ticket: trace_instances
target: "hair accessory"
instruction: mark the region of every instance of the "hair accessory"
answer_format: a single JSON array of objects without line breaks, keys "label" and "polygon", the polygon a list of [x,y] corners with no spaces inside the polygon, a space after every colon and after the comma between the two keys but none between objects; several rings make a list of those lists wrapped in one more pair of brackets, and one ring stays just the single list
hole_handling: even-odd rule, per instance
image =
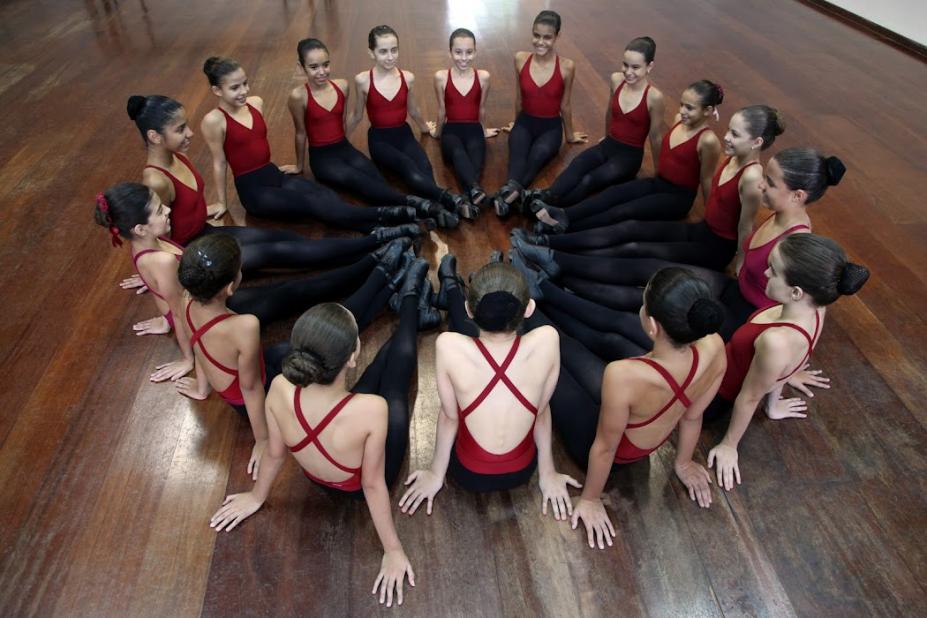
[{"label": "hair accessory", "polygon": [[506,291],[494,291],[483,296],[475,308],[474,315],[475,320],[480,327],[486,330],[495,331],[501,330],[515,318],[519,312],[523,312],[525,307],[514,295]]},{"label": "hair accessory", "polygon": [[114,225],[110,225],[109,229],[111,236],[112,247],[117,247],[122,246],[123,242],[120,236],[119,229]]},{"label": "hair accessory", "polygon": [[202,265],[210,269],[213,265],[213,260],[203,250],[198,248],[196,252],[197,257],[199,257],[202,261]]}]

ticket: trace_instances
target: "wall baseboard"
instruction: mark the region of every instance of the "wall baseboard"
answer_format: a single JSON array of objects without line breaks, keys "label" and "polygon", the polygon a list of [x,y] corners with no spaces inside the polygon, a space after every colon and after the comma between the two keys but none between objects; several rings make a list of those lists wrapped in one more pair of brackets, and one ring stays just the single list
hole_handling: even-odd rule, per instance
[{"label": "wall baseboard", "polygon": [[851,26],[891,45],[923,61],[927,61],[927,46],[899,34],[825,0],[797,0],[800,2],[820,12],[830,15]]}]

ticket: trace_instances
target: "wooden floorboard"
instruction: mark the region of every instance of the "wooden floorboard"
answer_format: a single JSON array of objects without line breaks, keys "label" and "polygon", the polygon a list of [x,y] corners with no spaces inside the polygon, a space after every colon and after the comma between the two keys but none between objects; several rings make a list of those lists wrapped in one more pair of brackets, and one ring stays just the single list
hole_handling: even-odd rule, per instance
[{"label": "wooden floorboard", "polygon": [[[927,302],[927,115],[927,67],[923,62],[797,2],[746,0],[657,0],[635,3],[518,1],[332,0],[88,0],[81,2],[11,0],[0,5],[0,104],[7,114],[0,136],[0,455],[0,613],[11,616],[267,616],[271,615],[558,616],[820,616],[921,615],[927,612],[927,411],[927,324],[922,311]],[[835,305],[814,360],[833,380],[833,388],[814,397],[809,420],[775,423],[758,418],[742,442],[744,485],[726,496],[716,489],[711,510],[695,508],[673,474],[674,441],[609,480],[607,499],[620,536],[609,551],[589,550],[579,532],[541,515],[537,481],[515,491],[473,496],[450,484],[439,496],[433,516],[397,517],[398,530],[418,575],[402,609],[385,611],[368,592],[379,562],[378,542],[363,503],[335,499],[306,481],[291,462],[285,466],[265,507],[238,530],[216,536],[206,523],[225,493],[246,490],[250,431],[220,400],[192,403],[145,379],[153,365],[175,355],[173,342],[132,336],[130,324],[151,314],[150,301],[117,288],[131,267],[124,250],[110,250],[104,232],[90,223],[94,195],[109,184],[139,178],[145,150],[124,109],[128,94],[168,93],[184,103],[194,126],[215,104],[199,67],[212,54],[234,56],[247,68],[254,93],[263,97],[275,161],[293,162],[292,130],[286,106],[288,91],[300,82],[293,51],[299,38],[317,35],[330,45],[336,77],[369,68],[365,34],[374,24],[389,23],[401,33],[402,66],[417,73],[417,99],[427,118],[436,114],[429,76],[448,65],[446,37],[455,26],[470,27],[478,36],[478,65],[493,72],[487,123],[496,127],[511,120],[514,95],[511,55],[528,47],[531,18],[548,5],[564,16],[559,52],[575,60],[574,125],[600,138],[609,78],[628,39],[647,33],[659,44],[653,78],[667,96],[669,120],[684,86],[702,77],[719,81],[726,91],[719,134],[735,108],[765,102],[781,109],[789,126],[774,147],[813,145],[846,161],[846,179],[810,210],[816,232],[833,236],[874,274],[860,294]],[[429,464],[438,409],[433,369],[435,333],[422,334],[407,468]],[[502,223],[491,215],[440,236],[458,256],[462,273],[476,269],[493,249],[505,249],[518,216]],[[505,138],[490,140],[483,184],[493,190],[505,179]],[[395,316],[383,315],[364,334],[363,366],[396,324]],[[536,183],[544,185],[584,148],[567,145]],[[440,183],[455,184],[434,140],[424,140]],[[197,134],[189,155],[210,181],[209,152]],[[724,430],[723,424],[705,426],[697,457],[702,459]],[[554,455],[564,472],[583,477],[555,438]],[[311,224],[290,226],[313,237],[346,235]],[[266,329],[268,342],[285,338],[291,321]],[[231,215],[240,224],[247,220],[232,191]],[[365,149],[365,123],[350,138]],[[436,244],[426,240],[422,253],[434,262]]]}]

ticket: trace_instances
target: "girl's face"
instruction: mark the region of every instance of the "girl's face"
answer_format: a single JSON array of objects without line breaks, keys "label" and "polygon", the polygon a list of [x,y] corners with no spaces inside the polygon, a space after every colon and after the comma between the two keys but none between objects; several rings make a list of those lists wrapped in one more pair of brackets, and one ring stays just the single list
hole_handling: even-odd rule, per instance
[{"label": "girl's face", "polygon": [[777,244],[770,254],[768,261],[768,266],[764,273],[767,278],[765,293],[767,297],[779,303],[785,303],[793,298],[793,292],[796,288],[787,284],[784,274],[785,265]]},{"label": "girl's face", "polygon": [[775,213],[781,211],[792,205],[803,203],[803,192],[791,190],[787,187],[781,167],[776,159],[772,158],[766,166],[764,178],[760,182],[759,188],[762,193],[764,205]]},{"label": "girl's face", "polygon": [[551,25],[540,23],[535,23],[532,29],[532,44],[534,49],[534,53],[538,56],[543,56],[550,52],[554,45],[557,39],[557,34]]},{"label": "girl's face", "polygon": [[194,134],[188,123],[184,108],[180,108],[174,115],[171,121],[166,124],[161,132],[154,134],[160,139],[159,143],[172,153],[186,153],[191,143],[191,139]]},{"label": "girl's face", "polygon": [[149,215],[147,220],[143,227],[148,234],[156,238],[162,236],[169,235],[171,229],[169,216],[171,209],[163,203],[157,193],[151,191],[147,211]]},{"label": "girl's face", "polygon": [[376,37],[376,47],[372,50],[368,50],[371,56],[379,67],[384,70],[390,71],[397,66],[399,55],[398,38],[390,33],[389,35]]},{"label": "girl's face", "polygon": [[623,55],[622,66],[621,71],[625,82],[630,85],[637,83],[646,78],[650,72],[652,67],[652,63],[647,63],[645,57],[642,53],[629,50],[626,50]]},{"label": "girl's face", "polygon": [[453,39],[450,50],[451,59],[456,67],[459,71],[466,71],[471,67],[476,53],[475,46],[475,41],[469,37],[457,37]]},{"label": "girl's face", "polygon": [[741,113],[736,113],[731,118],[728,129],[723,138],[724,149],[725,155],[741,157],[748,155],[751,151],[759,149],[762,143],[762,138],[754,138],[750,136],[747,125]]},{"label": "girl's face", "polygon": [[331,64],[328,52],[323,49],[312,49],[304,55],[302,69],[306,75],[308,80],[311,85],[320,86],[324,86],[328,83],[331,72]]},{"label": "girl's face", "polygon": [[246,103],[247,97],[250,91],[247,77],[243,69],[239,68],[225,76],[222,80],[220,86],[213,86],[212,89],[217,96],[228,105],[234,107],[243,107]]},{"label": "girl's face", "polygon": [[684,126],[689,127],[697,126],[706,120],[713,110],[713,106],[703,106],[700,99],[699,95],[689,88],[682,93],[679,111],[681,122]]}]

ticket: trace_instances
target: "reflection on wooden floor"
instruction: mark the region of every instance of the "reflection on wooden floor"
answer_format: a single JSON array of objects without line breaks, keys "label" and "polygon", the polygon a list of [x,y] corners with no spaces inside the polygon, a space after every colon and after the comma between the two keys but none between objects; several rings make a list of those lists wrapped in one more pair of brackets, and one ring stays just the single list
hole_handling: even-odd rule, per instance
[{"label": "reflection on wooden floor", "polygon": [[[496,127],[513,119],[512,52],[528,47],[530,22],[540,8],[555,7],[565,18],[558,51],[576,60],[575,127],[601,137],[608,78],[629,38],[647,33],[659,43],[653,77],[673,103],[687,83],[706,76],[726,87],[722,123],[741,105],[766,102],[782,109],[789,125],[778,146],[813,145],[842,157],[850,169],[843,183],[811,209],[816,231],[836,238],[874,273],[862,294],[838,302],[814,358],[835,386],[815,398],[807,422],[756,422],[742,444],[746,483],[705,510],[695,508],[672,475],[673,444],[615,478],[608,493],[620,540],[610,551],[590,551],[568,526],[541,517],[537,484],[512,492],[477,497],[451,487],[442,492],[433,517],[400,518],[397,526],[419,577],[399,614],[427,616],[630,615],[923,615],[925,611],[927,491],[927,333],[923,309],[927,304],[927,174],[927,66],[799,3],[660,0],[644,3],[395,0],[391,2],[92,0],[82,3],[10,1],[0,6],[0,103],[7,116],[0,133],[0,402],[0,553],[0,606],[4,615],[367,615],[380,610],[368,593],[381,555],[365,506],[334,499],[310,484],[288,463],[263,510],[234,533],[214,535],[206,523],[225,493],[244,490],[250,431],[218,398],[195,404],[145,380],[151,367],[174,353],[169,339],[134,338],[129,326],[151,312],[148,302],[116,287],[131,265],[90,221],[94,193],[119,180],[139,179],[145,151],[123,109],[129,94],[165,93],[183,101],[195,124],[215,104],[199,67],[209,54],[233,55],[247,68],[255,94],[263,96],[275,161],[292,163],[292,131],[285,100],[296,80],[295,43],[304,36],[317,35],[331,46],[335,75],[346,77],[369,66],[365,34],[374,24],[391,23],[401,34],[402,66],[419,74],[418,101],[430,118],[436,113],[429,76],[447,65],[446,36],[455,27],[470,27],[478,36],[478,65],[494,73],[488,120]],[[410,445],[410,466],[429,463],[438,406],[432,370],[434,333],[421,336],[420,369]],[[510,225],[490,215],[443,236],[466,273],[507,242]],[[503,181],[506,152],[503,138],[491,142],[484,185],[493,190]],[[367,357],[387,336],[396,318],[384,315],[365,335]],[[425,141],[441,182],[453,183],[434,140]],[[581,147],[567,147],[538,183],[544,186]],[[198,135],[189,154],[202,171],[209,170],[207,147]],[[705,430],[699,459],[724,427]],[[581,475],[557,445],[555,455],[569,474]],[[293,226],[314,235],[338,235],[314,226]],[[270,340],[285,337],[287,324],[269,329]],[[362,127],[351,140],[365,147]],[[245,219],[236,201],[232,215]]]}]

